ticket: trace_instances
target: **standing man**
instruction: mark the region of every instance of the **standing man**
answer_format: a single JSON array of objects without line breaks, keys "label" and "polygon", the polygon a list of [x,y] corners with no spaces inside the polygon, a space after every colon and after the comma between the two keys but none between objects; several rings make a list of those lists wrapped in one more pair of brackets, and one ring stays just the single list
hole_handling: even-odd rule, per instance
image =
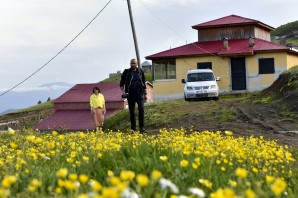
[{"label": "standing man", "polygon": [[143,70],[140,68],[138,68],[138,64],[137,59],[136,60],[135,58],[131,60],[129,69],[125,69],[121,77],[120,86],[121,89],[123,93],[122,97],[127,98],[128,102],[129,109],[130,115],[131,129],[135,131],[136,131],[135,105],[136,102],[138,106],[138,111],[139,125],[140,133],[145,133],[144,124],[144,96],[146,87],[145,82],[145,76]]}]

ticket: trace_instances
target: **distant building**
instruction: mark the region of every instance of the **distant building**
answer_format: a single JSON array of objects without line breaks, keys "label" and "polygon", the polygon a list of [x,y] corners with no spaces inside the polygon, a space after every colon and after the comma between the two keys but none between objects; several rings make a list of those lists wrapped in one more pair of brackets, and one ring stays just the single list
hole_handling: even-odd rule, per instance
[{"label": "distant building", "polygon": [[122,72],[121,74],[121,71],[117,71],[117,73],[111,73],[109,74],[109,78],[113,77],[114,76],[121,76]]},{"label": "distant building", "polygon": [[151,73],[152,69],[151,71],[152,65],[149,61],[144,61],[141,65],[142,70],[143,68],[144,73]]}]

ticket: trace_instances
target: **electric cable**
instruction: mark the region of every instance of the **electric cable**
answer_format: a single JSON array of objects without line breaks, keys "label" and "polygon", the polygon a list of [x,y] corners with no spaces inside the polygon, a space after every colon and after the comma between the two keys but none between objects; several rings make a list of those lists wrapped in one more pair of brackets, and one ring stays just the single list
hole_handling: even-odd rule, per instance
[{"label": "electric cable", "polygon": [[33,73],[19,83],[3,93],[2,92],[0,96],[2,96],[11,91],[26,81],[33,76],[42,69],[46,66],[53,60],[69,46],[83,31],[96,19],[99,15],[108,5],[112,0],[109,0],[105,5],[96,15],[80,32],[65,46],[55,55],[48,61],[42,66]]},{"label": "electric cable", "polygon": [[[168,28],[173,32],[179,36],[183,39],[186,40],[186,38],[184,37],[179,33],[172,28],[162,20],[154,13],[146,6],[142,0],[139,0],[144,7],[155,17],[164,25]],[[209,51],[206,50],[198,46],[194,43],[189,43],[192,45],[201,50],[202,50],[207,53],[214,56],[218,56],[214,54]]]}]

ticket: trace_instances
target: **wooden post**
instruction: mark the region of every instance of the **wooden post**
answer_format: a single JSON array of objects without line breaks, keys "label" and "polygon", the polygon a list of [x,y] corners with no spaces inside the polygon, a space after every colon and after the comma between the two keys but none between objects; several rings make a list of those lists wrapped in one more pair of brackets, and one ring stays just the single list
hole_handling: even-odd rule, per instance
[{"label": "wooden post", "polygon": [[129,13],[130,17],[131,26],[133,35],[134,42],[136,54],[137,57],[136,57],[138,61],[138,66],[141,67],[141,64],[140,59],[138,46],[136,34],[134,25],[132,13],[131,8],[130,0],[127,0]]}]

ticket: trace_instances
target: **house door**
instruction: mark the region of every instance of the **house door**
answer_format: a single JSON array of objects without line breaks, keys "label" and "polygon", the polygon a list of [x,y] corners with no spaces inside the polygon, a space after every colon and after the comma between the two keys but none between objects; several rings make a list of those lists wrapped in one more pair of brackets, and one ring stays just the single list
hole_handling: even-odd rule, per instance
[{"label": "house door", "polygon": [[232,86],[232,90],[246,90],[246,75],[245,58],[243,57],[239,57],[241,58],[231,58],[231,70]]}]

